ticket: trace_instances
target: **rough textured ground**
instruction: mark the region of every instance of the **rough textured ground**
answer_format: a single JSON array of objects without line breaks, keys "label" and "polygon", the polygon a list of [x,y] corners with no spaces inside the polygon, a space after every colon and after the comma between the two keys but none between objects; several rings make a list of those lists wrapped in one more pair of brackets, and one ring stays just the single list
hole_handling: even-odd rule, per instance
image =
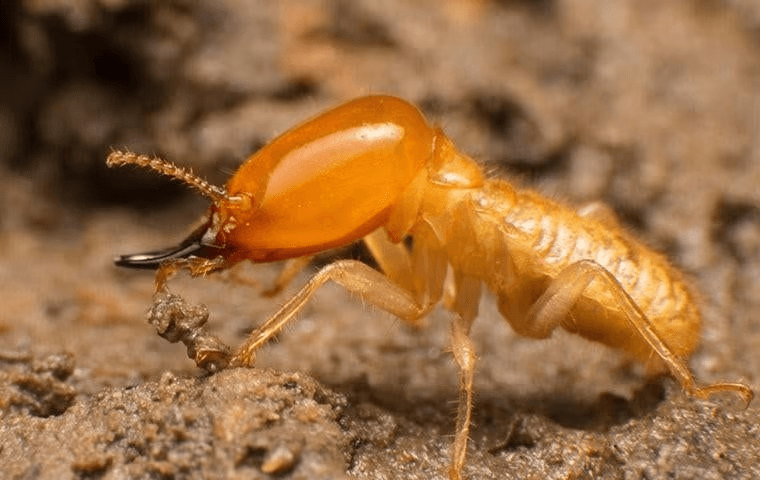
[{"label": "rough textured ground", "polygon": [[[760,389],[760,89],[760,7],[753,1],[430,1],[402,2],[299,0],[289,2],[219,1],[52,0],[5,2],[0,17],[0,471],[1,478],[439,478],[445,471],[453,426],[456,376],[447,348],[447,315],[437,310],[421,332],[361,305],[336,287],[326,287],[285,334],[260,354],[259,368],[204,375],[186,357],[183,348],[158,338],[143,320],[153,291],[151,274],[113,268],[112,256],[165,246],[181,239],[206,206],[183,188],[137,171],[106,171],[103,161],[111,147],[158,154],[196,169],[220,184],[247,155],[279,132],[330,105],[369,92],[395,93],[417,104],[468,153],[484,162],[488,170],[576,203],[602,199],[616,210],[625,224],[688,271],[704,295],[704,345],[690,362],[700,381],[742,380]],[[466,474],[471,478],[760,478],[760,409],[756,402],[743,411],[730,396],[701,401],[686,398],[670,380],[647,380],[640,367],[610,350],[561,333],[541,343],[511,333],[487,296],[473,334],[480,354],[474,427]],[[258,296],[276,274],[277,266],[244,266],[238,273],[259,283],[253,287],[219,278],[176,281],[174,291],[211,310],[211,328],[233,344],[285,300],[287,292],[272,300]]]}]

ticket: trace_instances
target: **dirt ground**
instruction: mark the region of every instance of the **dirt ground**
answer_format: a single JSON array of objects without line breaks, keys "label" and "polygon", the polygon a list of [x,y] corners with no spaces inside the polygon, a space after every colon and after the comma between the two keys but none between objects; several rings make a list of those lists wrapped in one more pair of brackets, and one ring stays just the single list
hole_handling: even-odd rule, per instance
[{"label": "dirt ground", "polygon": [[[703,294],[703,343],[690,362],[699,382],[742,381],[760,390],[760,82],[760,4],[749,0],[388,1],[295,0],[286,2],[239,0],[146,2],[138,0],[4,1],[0,26],[0,477],[11,479],[88,479],[157,478],[427,479],[445,476],[454,426],[456,372],[448,350],[448,314],[437,309],[419,332],[361,304],[336,286],[324,287],[287,332],[259,353],[258,368],[227,370],[210,376],[196,368],[181,346],[160,339],[144,318],[152,296],[152,273],[115,268],[113,256],[169,246],[184,238],[207,205],[184,187],[133,169],[107,170],[103,161],[112,147],[160,154],[221,184],[250,153],[280,132],[327,107],[367,93],[390,93],[410,100],[490,172],[576,204],[601,199],[614,208],[625,225],[687,272]],[[666,479],[760,478],[760,410],[757,400],[746,409],[729,394],[703,401],[686,397],[671,379],[648,379],[642,368],[614,351],[561,332],[542,342],[521,338],[510,330],[487,295],[472,334],[479,353],[473,430],[465,473],[469,479]],[[288,291],[271,300],[260,296],[281,265],[244,265],[236,272],[254,286],[219,275],[203,279],[178,278],[171,290],[210,310],[209,328],[233,345],[277,308],[314,270],[305,272]],[[364,256],[360,247],[350,247],[319,259],[321,265],[339,256]]]}]

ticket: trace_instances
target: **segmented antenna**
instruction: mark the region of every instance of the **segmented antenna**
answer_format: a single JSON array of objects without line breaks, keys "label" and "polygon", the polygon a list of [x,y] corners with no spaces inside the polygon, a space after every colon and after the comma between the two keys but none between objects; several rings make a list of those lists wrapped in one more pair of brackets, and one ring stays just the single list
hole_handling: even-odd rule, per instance
[{"label": "segmented antenna", "polygon": [[112,151],[107,158],[106,163],[108,167],[112,167],[133,164],[142,167],[151,169],[163,175],[174,178],[198,190],[200,193],[209,198],[215,203],[220,202],[226,198],[227,194],[224,188],[213,185],[196,175],[191,171],[178,166],[168,161],[159,158],[146,155],[140,155],[130,152]]}]

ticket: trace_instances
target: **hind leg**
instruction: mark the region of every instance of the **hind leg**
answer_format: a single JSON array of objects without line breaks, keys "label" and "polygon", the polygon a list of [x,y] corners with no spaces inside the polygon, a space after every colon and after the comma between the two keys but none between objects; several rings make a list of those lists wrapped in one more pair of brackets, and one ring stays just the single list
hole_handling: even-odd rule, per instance
[{"label": "hind leg", "polygon": [[705,386],[697,386],[686,362],[672,351],[655,330],[651,322],[627,293],[617,279],[607,270],[597,263],[589,260],[582,260],[567,267],[554,278],[540,297],[525,313],[515,311],[516,307],[505,297],[500,298],[500,308],[516,331],[523,335],[535,338],[545,338],[567,318],[572,308],[578,301],[592,281],[601,282],[607,291],[615,300],[615,306],[622,311],[623,316],[631,328],[662,360],[670,372],[689,394],[702,398],[719,391],[732,391],[738,394],[749,404],[753,396],[753,392],[748,386],[738,383],[717,383]]}]

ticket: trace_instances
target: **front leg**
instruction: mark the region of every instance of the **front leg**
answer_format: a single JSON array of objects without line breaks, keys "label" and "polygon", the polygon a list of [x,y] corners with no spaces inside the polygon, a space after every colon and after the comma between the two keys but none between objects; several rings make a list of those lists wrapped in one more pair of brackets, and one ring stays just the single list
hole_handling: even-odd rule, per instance
[{"label": "front leg", "polygon": [[293,319],[320,286],[331,280],[341,285],[352,293],[358,295],[361,299],[414,325],[433,306],[419,304],[409,292],[396,284],[383,274],[358,261],[350,260],[341,260],[328,265],[315,274],[307,284],[289,300],[271,317],[262,325],[252,332],[248,338],[233,357],[231,364],[241,366],[253,366],[256,350],[281,331],[286,324]]},{"label": "front leg", "polygon": [[167,285],[169,280],[182,269],[187,269],[193,277],[203,276],[209,273],[229,268],[235,264],[226,261],[222,256],[211,259],[196,257],[192,257],[172,260],[162,263],[156,272],[154,282],[155,294],[168,293]]}]

